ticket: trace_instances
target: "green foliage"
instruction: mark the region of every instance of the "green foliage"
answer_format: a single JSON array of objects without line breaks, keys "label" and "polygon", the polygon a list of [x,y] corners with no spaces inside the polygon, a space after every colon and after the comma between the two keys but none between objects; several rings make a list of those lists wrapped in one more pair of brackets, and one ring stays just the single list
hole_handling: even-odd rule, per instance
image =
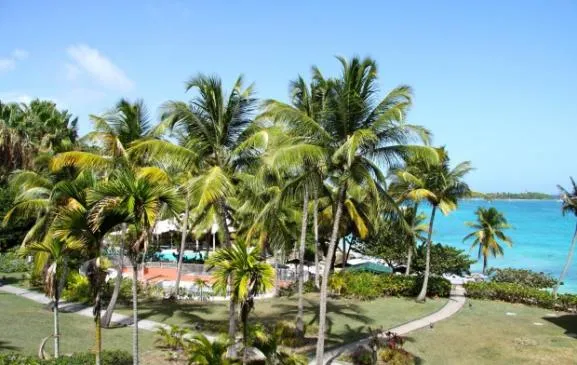
[{"label": "green foliage", "polygon": [[507,268],[499,269],[493,268],[488,271],[488,273],[491,277],[491,281],[505,283],[512,283],[535,288],[551,288],[558,282],[554,278],[547,274],[540,272],[535,272],[530,270],[522,269]]},{"label": "green foliage", "polygon": [[558,198],[554,195],[537,192],[512,193],[508,192],[486,193],[473,192],[472,191],[471,198],[484,199],[490,200],[505,199],[534,199],[543,200],[556,199]]},{"label": "green foliage", "polygon": [[[95,363],[95,355],[91,353],[77,353],[70,356],[62,356],[57,359],[41,360],[34,356],[26,356],[21,354],[9,353],[0,353],[0,365],[91,365]],[[103,351],[101,354],[101,365],[131,365],[133,362],[132,356],[128,352],[122,351]]]},{"label": "green foliage", "polygon": [[416,364],[415,357],[404,349],[387,347],[378,351],[378,359],[388,365],[412,365]]},{"label": "green foliage", "polygon": [[[22,216],[17,216],[7,225],[0,225],[0,252],[1,252],[12,247],[19,246],[22,242],[32,222],[28,219]],[[0,184],[0,219],[3,219],[12,206],[16,195],[14,192],[3,184]]]},{"label": "green foliage", "polygon": [[62,298],[67,301],[85,303],[90,303],[92,299],[92,290],[88,278],[84,276],[77,272],[71,272],[68,276],[67,285],[62,294]]},{"label": "green foliage", "polygon": [[[363,300],[370,300],[385,296],[413,296],[417,295],[422,284],[422,278],[413,276],[407,276],[387,274],[375,274],[364,272],[347,272],[345,271],[332,275],[329,280],[329,285],[334,292],[340,292],[342,296]],[[449,297],[451,286],[449,281],[440,277],[430,277],[427,294],[430,296]],[[334,283],[338,284],[336,288],[333,287]]]},{"label": "green foliage", "polygon": [[465,287],[468,297],[480,299],[500,300],[513,303],[519,303],[538,306],[543,308],[573,312],[577,312],[577,295],[569,294],[560,295],[555,299],[553,295],[547,291],[535,288],[512,283],[486,282],[478,283],[466,283]]},{"label": "green foliage", "polygon": [[[431,245],[431,262],[430,270],[432,274],[441,275],[446,273],[459,275],[470,274],[470,267],[475,261],[471,259],[469,255],[465,251],[449,246],[438,243]],[[418,247],[413,263],[412,269],[417,272],[424,272],[425,268],[426,248],[424,244]]]},{"label": "green foliage", "polygon": [[0,272],[4,273],[27,272],[30,267],[26,262],[26,260],[18,255],[15,248],[4,253],[0,253]]},{"label": "green foliage", "polygon": [[374,361],[373,357],[373,353],[370,349],[365,346],[358,346],[351,355],[351,359],[353,364],[356,365],[373,365]]}]

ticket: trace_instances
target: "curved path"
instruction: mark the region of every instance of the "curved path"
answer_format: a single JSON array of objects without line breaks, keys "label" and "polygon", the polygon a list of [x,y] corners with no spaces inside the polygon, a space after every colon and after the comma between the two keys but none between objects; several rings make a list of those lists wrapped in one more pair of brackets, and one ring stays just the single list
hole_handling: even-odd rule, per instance
[{"label": "curved path", "polygon": [[[443,320],[455,314],[462,308],[465,303],[465,291],[463,285],[456,285],[453,290],[452,290],[447,304],[440,309],[438,311],[426,316],[406,323],[390,329],[388,331],[393,332],[399,335],[403,335],[412,331],[429,326],[433,323]],[[343,353],[354,350],[357,346],[367,344],[369,339],[367,338],[350,343],[325,351],[323,363],[328,364],[332,362]],[[313,357],[310,362],[311,365],[317,363]]]}]

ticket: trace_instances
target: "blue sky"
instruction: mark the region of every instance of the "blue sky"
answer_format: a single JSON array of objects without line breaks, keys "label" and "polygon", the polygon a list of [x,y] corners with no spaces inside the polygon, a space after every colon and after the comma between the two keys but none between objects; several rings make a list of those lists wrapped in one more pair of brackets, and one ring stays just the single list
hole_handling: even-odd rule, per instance
[{"label": "blue sky", "polygon": [[82,134],[89,130],[88,114],[104,112],[120,97],[143,98],[154,117],[160,103],[170,99],[187,99],[183,85],[185,80],[198,72],[217,73],[229,84],[242,72],[248,81],[254,81],[259,97],[286,100],[288,81],[299,74],[308,75],[313,63],[330,76],[339,70],[334,55],[368,55],[377,60],[380,68],[380,81],[383,92],[403,82],[415,89],[415,104],[409,116],[411,122],[424,125],[433,131],[435,144],[447,146],[454,161],[471,160],[476,168],[467,181],[478,191],[518,191],[531,190],[554,192],[556,183],[566,184],[570,175],[577,175],[574,147],[577,128],[577,3],[573,1],[485,1],[481,2],[447,1],[366,2],[358,1],[291,1],[279,6],[270,1],[225,2],[161,1],[100,1],[96,2],[60,1],[56,2],[0,0],[0,99],[25,101],[37,97],[53,99],[80,117]]}]

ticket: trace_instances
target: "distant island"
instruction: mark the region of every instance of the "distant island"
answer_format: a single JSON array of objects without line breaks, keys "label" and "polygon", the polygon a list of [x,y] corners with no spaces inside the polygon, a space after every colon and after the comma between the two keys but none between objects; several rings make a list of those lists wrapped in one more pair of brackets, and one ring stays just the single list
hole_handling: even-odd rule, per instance
[{"label": "distant island", "polygon": [[487,193],[473,192],[470,198],[477,199],[497,200],[502,199],[521,199],[546,200],[557,199],[560,198],[556,195],[547,194],[538,192],[533,192],[513,193],[507,192]]}]

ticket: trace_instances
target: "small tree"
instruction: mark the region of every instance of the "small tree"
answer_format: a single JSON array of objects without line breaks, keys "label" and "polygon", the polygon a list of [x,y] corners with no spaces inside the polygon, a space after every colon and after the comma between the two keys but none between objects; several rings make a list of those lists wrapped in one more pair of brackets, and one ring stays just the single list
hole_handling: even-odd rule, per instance
[{"label": "small tree", "polygon": [[[561,192],[561,198],[563,202],[562,209],[563,214],[571,213],[577,218],[577,185],[573,179],[574,178],[570,178],[572,186],[570,191],[569,191],[558,185],[558,187]],[[577,242],[577,226],[570,246],[565,265],[560,275],[559,279],[557,283],[553,289],[553,296],[556,298],[559,287],[562,283],[569,269],[575,249]]]}]

